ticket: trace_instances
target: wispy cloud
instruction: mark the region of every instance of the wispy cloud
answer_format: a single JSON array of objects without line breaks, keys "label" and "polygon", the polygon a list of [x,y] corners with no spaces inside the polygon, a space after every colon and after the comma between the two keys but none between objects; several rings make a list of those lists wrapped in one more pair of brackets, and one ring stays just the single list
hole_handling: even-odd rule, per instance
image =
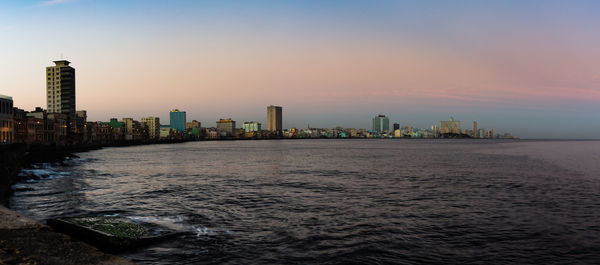
[{"label": "wispy cloud", "polygon": [[74,1],[75,0],[46,0],[48,1],[43,1],[39,3],[39,6],[51,6],[59,4],[61,4]]}]

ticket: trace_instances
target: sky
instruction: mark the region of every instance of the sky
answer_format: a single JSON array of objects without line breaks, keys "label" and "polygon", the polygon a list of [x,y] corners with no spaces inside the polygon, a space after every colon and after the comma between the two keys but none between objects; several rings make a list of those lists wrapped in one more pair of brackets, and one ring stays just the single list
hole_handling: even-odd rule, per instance
[{"label": "sky", "polygon": [[14,105],[29,111],[38,106],[45,108],[45,67],[62,58],[70,61],[76,70],[77,108],[88,110],[88,119],[105,121],[111,118],[158,116],[163,124],[168,124],[168,112],[175,108],[186,111],[188,119],[200,120],[203,127],[212,127],[219,118],[232,118],[240,124],[246,121],[260,121],[266,128],[266,106],[273,105],[283,106],[284,128],[335,127],[371,128],[371,118],[383,113],[402,126],[427,128],[453,116],[467,130],[475,120],[483,128],[509,133],[524,138],[600,138],[600,1],[350,1],[224,1],[84,0],[0,1],[0,93],[14,97]]}]

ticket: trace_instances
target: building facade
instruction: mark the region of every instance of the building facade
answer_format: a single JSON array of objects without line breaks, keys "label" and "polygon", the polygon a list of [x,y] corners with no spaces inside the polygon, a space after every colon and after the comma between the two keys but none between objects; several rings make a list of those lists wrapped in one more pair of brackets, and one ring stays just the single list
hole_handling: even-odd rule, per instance
[{"label": "building facade", "polygon": [[478,129],[478,138],[485,138],[486,135],[485,130],[486,129],[480,128],[482,129]]},{"label": "building facade", "polygon": [[191,122],[187,122],[186,125],[187,134],[195,139],[199,139],[200,138],[202,134],[201,127],[201,122],[200,122],[196,120],[192,120]]},{"label": "building facade", "polygon": [[450,121],[440,121],[440,134],[455,134],[457,135],[462,133],[461,128],[460,121],[455,121],[453,117],[452,118],[451,116]]},{"label": "building facade", "polygon": [[200,122],[196,120],[192,120],[191,122],[187,122],[186,125],[186,129],[200,128],[201,126],[201,122]]},{"label": "building facade", "polygon": [[473,132],[472,134],[474,135],[470,135],[474,138],[477,138],[478,136],[478,125],[476,121],[473,121],[473,127],[472,132]]},{"label": "building facade", "polygon": [[180,111],[177,109],[175,109],[170,112],[170,126],[171,128],[180,132],[185,133],[186,129],[186,112],[184,111]]},{"label": "building facade", "polygon": [[282,132],[282,107],[278,106],[274,106],[272,105],[267,107],[267,130],[273,132]]},{"label": "building facade", "polygon": [[46,67],[47,101],[47,113],[57,113],[66,114],[70,121],[74,123],[76,115],[76,104],[75,69],[69,66],[70,62],[65,60],[61,60],[57,61],[54,61],[55,66]]},{"label": "building facade", "polygon": [[131,135],[133,132],[133,122],[134,122],[133,118],[123,118],[121,122],[123,123],[124,127],[124,131],[126,135]]},{"label": "building facade", "polygon": [[223,136],[230,136],[234,135],[235,130],[236,126],[234,121],[230,118],[228,119],[220,119],[220,120],[216,122],[217,131]]},{"label": "building facade", "polygon": [[252,122],[244,122],[242,129],[244,129],[245,132],[257,132],[262,130],[262,126],[261,123],[254,121],[250,121]]},{"label": "building facade", "polygon": [[0,95],[0,143],[12,143],[14,138],[13,103],[12,97]]},{"label": "building facade", "polygon": [[151,139],[156,139],[160,138],[160,119],[157,117],[145,117],[141,119],[142,120],[140,121],[148,127],[148,132],[150,140]]},{"label": "building facade", "polygon": [[389,130],[389,118],[384,115],[378,115],[372,119],[373,129],[373,131],[380,132],[388,132]]}]

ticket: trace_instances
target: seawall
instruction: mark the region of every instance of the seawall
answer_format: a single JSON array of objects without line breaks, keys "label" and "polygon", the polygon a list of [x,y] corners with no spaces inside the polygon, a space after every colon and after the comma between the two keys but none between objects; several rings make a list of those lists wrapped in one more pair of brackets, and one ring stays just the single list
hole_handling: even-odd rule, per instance
[{"label": "seawall", "polygon": [[8,200],[11,194],[11,186],[18,181],[18,175],[25,162],[25,156],[27,152],[27,147],[24,145],[2,145],[0,148],[0,205],[8,205]]}]

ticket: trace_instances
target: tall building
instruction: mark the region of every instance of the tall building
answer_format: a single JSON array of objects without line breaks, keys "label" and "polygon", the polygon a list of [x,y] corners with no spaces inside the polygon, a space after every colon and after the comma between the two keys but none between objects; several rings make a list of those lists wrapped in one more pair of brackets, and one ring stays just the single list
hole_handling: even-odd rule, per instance
[{"label": "tall building", "polygon": [[389,130],[389,118],[384,115],[381,115],[381,114],[373,118],[373,131],[382,132],[388,132]]},{"label": "tall building", "polygon": [[13,113],[13,101],[12,97],[0,95],[0,143],[11,143],[14,137],[13,132],[14,132]]},{"label": "tall building", "polygon": [[55,62],[54,60],[55,66],[46,67],[47,99],[47,109],[48,113],[59,113],[66,114],[73,122],[76,116],[75,75],[75,69],[69,66],[70,62],[65,60],[60,60]]},{"label": "tall building", "polygon": [[473,130],[472,128],[473,133],[472,137],[475,138],[479,137],[478,136],[477,122],[475,121],[473,121]]},{"label": "tall building", "polygon": [[400,124],[396,123],[394,123],[393,126],[393,131],[399,130],[400,128]]},{"label": "tall building", "polygon": [[274,106],[272,105],[267,107],[267,129],[268,131],[277,132],[282,132],[282,107],[278,106]]},{"label": "tall building", "polygon": [[184,111],[180,111],[177,109],[175,109],[170,112],[170,127],[175,130],[182,132],[186,132],[186,112]]},{"label": "tall building", "polygon": [[261,123],[254,121],[250,121],[252,122],[244,122],[242,128],[246,132],[255,132],[260,131],[262,130],[261,126],[262,127]]},{"label": "tall building", "polygon": [[121,122],[124,124],[125,134],[132,134],[133,132],[133,122],[134,124],[133,118],[123,118]]},{"label": "tall building", "polygon": [[141,122],[145,124],[148,128],[148,130],[149,138],[154,139],[158,139],[160,136],[160,119],[157,117],[145,117],[141,119]]},{"label": "tall building", "polygon": [[231,136],[233,135],[236,128],[235,121],[234,121],[230,118],[228,119],[220,119],[220,120],[216,122],[217,131],[223,135],[227,136]]},{"label": "tall building", "polygon": [[451,117],[450,121],[440,121],[440,134],[454,134],[458,135],[462,133],[461,128],[460,121],[455,121],[453,117]]}]

